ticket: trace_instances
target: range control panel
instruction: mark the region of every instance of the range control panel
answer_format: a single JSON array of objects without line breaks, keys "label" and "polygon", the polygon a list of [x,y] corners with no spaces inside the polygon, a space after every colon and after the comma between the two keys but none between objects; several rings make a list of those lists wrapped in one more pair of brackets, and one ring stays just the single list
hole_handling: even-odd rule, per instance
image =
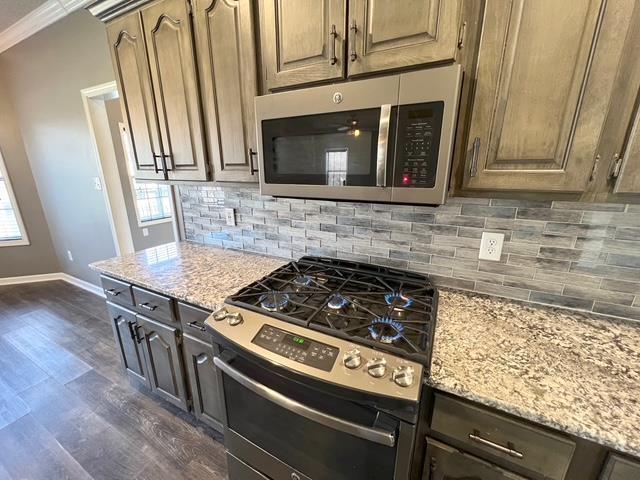
[{"label": "range control panel", "polygon": [[443,101],[408,105],[400,105],[398,115],[398,122],[396,156],[394,178],[394,187],[421,188],[433,188],[435,184],[444,107]]},{"label": "range control panel", "polygon": [[331,371],[339,353],[339,349],[301,336],[296,335],[272,326],[265,324],[251,342],[270,351],[300,363],[326,371]]}]

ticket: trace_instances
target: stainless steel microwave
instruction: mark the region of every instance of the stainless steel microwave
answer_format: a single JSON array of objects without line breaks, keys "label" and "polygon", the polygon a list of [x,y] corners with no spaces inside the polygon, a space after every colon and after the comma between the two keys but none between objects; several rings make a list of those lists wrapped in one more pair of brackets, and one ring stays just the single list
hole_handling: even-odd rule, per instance
[{"label": "stainless steel microwave", "polygon": [[256,97],[255,102],[259,151],[260,186],[262,194],[291,197],[427,204],[443,204],[447,193],[462,76],[460,64],[378,78],[310,88]]}]

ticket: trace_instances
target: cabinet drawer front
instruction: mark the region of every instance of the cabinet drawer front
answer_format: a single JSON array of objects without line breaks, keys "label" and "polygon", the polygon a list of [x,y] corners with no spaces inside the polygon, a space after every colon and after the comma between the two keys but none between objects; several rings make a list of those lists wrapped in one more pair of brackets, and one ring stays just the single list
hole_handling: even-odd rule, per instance
[{"label": "cabinet drawer front", "polygon": [[560,480],[564,479],[576,445],[570,440],[546,431],[441,394],[436,394],[432,425],[432,430],[471,447],[478,449],[510,463],[541,474],[551,479]]},{"label": "cabinet drawer front", "polygon": [[204,322],[211,312],[182,302],[178,302],[177,305],[178,316],[184,333],[188,334],[210,344],[211,344],[211,339],[209,334],[204,329]]},{"label": "cabinet drawer front", "polygon": [[133,288],[133,297],[135,301],[135,307],[136,311],[146,316],[162,322],[172,324],[176,322],[173,310],[172,301],[169,297],[134,286]]},{"label": "cabinet drawer front", "polygon": [[640,478],[640,463],[614,454],[615,455],[610,455],[602,472],[600,479],[603,480],[636,480]]},{"label": "cabinet drawer front", "polygon": [[101,276],[102,287],[106,297],[107,301],[120,304],[122,305],[133,306],[134,302],[132,294],[132,289],[131,285],[125,282],[104,276]]},{"label": "cabinet drawer front", "polygon": [[268,478],[240,460],[232,454],[227,452],[227,459],[229,478],[234,478],[246,480],[268,480]]}]

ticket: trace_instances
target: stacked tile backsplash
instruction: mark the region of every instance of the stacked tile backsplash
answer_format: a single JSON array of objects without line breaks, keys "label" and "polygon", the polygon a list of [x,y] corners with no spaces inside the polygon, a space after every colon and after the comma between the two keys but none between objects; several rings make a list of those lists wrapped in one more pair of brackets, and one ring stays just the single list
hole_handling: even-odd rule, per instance
[{"label": "stacked tile backsplash", "polygon": [[[329,256],[409,269],[429,274],[437,285],[473,291],[520,300],[589,311],[640,320],[640,205],[582,203],[558,201],[526,201],[480,198],[450,198],[446,205],[435,207],[394,205],[277,198],[261,196],[256,186],[180,185],[180,192],[187,240],[289,258],[297,258],[306,254]],[[502,232],[506,237],[500,262],[477,260],[482,231]],[[237,227],[226,226],[224,208],[235,208]]]}]

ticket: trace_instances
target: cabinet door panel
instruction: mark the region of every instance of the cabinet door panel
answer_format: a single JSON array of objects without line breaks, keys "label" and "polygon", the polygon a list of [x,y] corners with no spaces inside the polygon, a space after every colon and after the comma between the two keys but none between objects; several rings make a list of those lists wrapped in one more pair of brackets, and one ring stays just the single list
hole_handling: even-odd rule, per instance
[{"label": "cabinet door panel", "polygon": [[195,0],[194,9],[196,38],[209,151],[214,169],[215,179],[221,181],[258,181],[257,175],[251,173],[251,161],[249,149],[256,151],[255,122],[253,99],[258,93],[252,4],[250,0]]},{"label": "cabinet door panel", "polygon": [[589,180],[613,88],[616,70],[621,56],[633,6],[632,0],[608,3],[603,0],[584,1],[578,4],[548,0],[529,2],[521,0],[502,0],[488,3],[480,48],[476,87],[468,147],[469,168],[467,185],[472,188],[553,191],[583,191]]},{"label": "cabinet door panel", "polygon": [[631,460],[614,454],[615,455],[610,455],[601,474],[600,479],[603,480],[637,480],[640,476],[640,463]]},{"label": "cabinet door panel", "polygon": [[348,25],[349,51],[348,72],[349,76],[383,70],[454,59],[457,51],[457,41],[459,25],[460,0],[350,0]]},{"label": "cabinet door panel", "polygon": [[142,10],[142,18],[145,32],[155,99],[158,110],[163,149],[167,164],[169,180],[207,180],[207,161],[204,147],[199,95],[191,27],[187,2],[183,0],[164,0]]},{"label": "cabinet door panel", "polygon": [[157,118],[148,68],[144,36],[139,14],[135,12],[114,21],[107,26],[107,33],[112,61],[116,75],[118,90],[120,95],[123,117],[128,123],[136,166],[136,178],[145,179],[164,179],[164,172],[157,168],[155,155],[161,155],[161,150],[159,140]]},{"label": "cabinet door panel", "polygon": [[616,193],[640,193],[640,103],[637,103],[636,111],[626,143],[622,166],[614,191]]},{"label": "cabinet door panel", "polygon": [[[343,52],[346,35],[345,24],[346,0],[261,0],[261,42],[267,90],[313,82],[343,78]],[[335,27],[335,35],[331,34]]]},{"label": "cabinet door panel", "polygon": [[186,410],[188,410],[183,373],[183,367],[177,337],[177,329],[138,315],[137,320],[143,334],[142,342],[144,346],[148,375],[152,390],[168,401]]},{"label": "cabinet door panel", "polygon": [[136,321],[135,314],[114,304],[107,302],[108,309],[116,342],[117,348],[126,371],[129,377],[148,386],[148,379],[146,375],[146,368],[144,354],[141,346],[137,341],[135,329],[137,325]]},{"label": "cabinet door panel", "polygon": [[204,342],[188,336],[183,336],[183,343],[184,354],[194,413],[197,418],[215,428],[221,431],[223,417],[221,397],[221,388],[215,366],[213,362],[214,353],[212,344]]}]

